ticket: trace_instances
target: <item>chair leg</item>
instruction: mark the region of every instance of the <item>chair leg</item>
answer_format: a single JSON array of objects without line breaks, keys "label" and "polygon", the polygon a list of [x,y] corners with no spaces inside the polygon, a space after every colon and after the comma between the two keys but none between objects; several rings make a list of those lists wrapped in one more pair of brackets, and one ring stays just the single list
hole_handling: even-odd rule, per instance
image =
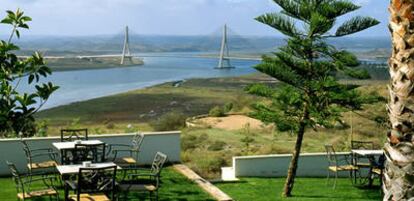
[{"label": "chair leg", "polygon": [[335,176],[333,188],[334,190],[336,187],[336,185],[338,177],[338,171],[335,171]]},{"label": "chair leg", "polygon": [[330,171],[328,168],[327,174],[327,178],[326,185],[329,185],[330,175]]}]

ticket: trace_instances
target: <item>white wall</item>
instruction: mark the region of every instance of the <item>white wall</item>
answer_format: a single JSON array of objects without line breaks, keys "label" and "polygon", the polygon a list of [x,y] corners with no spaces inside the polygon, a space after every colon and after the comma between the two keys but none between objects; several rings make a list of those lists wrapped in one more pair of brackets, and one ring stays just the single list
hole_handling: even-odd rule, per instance
[{"label": "white wall", "polygon": [[[278,155],[247,156],[233,157],[233,167],[234,173],[236,177],[283,177],[287,175],[287,172],[291,158],[291,154],[280,154]],[[298,165],[297,176],[308,177],[323,177],[327,176],[327,171],[328,163],[327,158],[325,153],[305,153],[300,155],[299,161]],[[341,152],[337,155],[349,155],[349,152]],[[344,173],[340,176],[348,176],[348,173]]]},{"label": "white wall", "polygon": [[[180,131],[173,131],[169,132],[160,132],[142,133],[145,135],[139,156],[139,162],[142,164],[150,164],[156,152],[160,151],[166,154],[169,162],[180,162]],[[0,175],[9,175],[9,170],[6,164],[6,160],[15,163],[20,172],[26,172],[26,167],[27,161],[21,144],[20,139],[0,139]],[[134,134],[109,134],[107,135],[102,135],[88,136],[92,139],[98,139],[109,144],[131,144],[131,139]],[[61,137],[43,137],[41,138],[28,138],[26,139],[30,147],[37,148],[53,148],[52,142],[59,142]]]}]

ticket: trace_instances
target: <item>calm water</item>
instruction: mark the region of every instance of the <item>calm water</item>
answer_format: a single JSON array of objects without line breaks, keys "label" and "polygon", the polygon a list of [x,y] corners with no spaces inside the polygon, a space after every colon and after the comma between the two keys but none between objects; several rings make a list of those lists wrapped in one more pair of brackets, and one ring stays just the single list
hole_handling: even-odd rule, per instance
[{"label": "calm water", "polygon": [[[43,108],[44,109],[54,107],[71,103],[110,95],[150,86],[166,82],[194,78],[221,77],[237,76],[251,73],[256,71],[251,67],[259,62],[253,61],[241,61],[233,60],[231,64],[237,68],[226,70],[218,70],[213,68],[217,65],[217,59],[187,58],[172,58],[150,57],[144,57],[145,65],[130,67],[93,70],[83,70],[60,72],[54,72],[47,81],[50,81],[59,86],[61,88],[53,94]],[[28,86],[22,86],[20,90],[26,91],[29,90]]]}]

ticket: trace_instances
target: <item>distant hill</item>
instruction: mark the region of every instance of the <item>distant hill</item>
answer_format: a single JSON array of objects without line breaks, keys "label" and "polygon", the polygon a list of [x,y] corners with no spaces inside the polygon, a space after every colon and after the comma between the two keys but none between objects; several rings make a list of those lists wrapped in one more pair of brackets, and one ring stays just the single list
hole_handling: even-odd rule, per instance
[{"label": "distant hill", "polygon": [[[45,36],[25,37],[20,40],[16,40],[15,43],[19,44],[22,49],[18,54],[28,54],[38,49],[48,55],[95,54],[103,54],[120,53],[123,45],[123,36],[119,35],[105,35],[103,36],[67,37],[59,36]],[[221,39],[219,36],[168,36],[146,35],[130,35],[130,48],[133,53],[150,52],[215,52],[219,50]],[[235,36],[229,36],[229,47],[232,52],[263,53],[273,51],[278,47],[285,43],[285,39],[281,38],[265,36],[267,37],[249,36],[245,37]],[[388,37],[374,37],[352,38],[350,37],[331,40],[332,43],[338,48],[356,51],[370,51],[374,49],[391,49],[390,40]]]}]

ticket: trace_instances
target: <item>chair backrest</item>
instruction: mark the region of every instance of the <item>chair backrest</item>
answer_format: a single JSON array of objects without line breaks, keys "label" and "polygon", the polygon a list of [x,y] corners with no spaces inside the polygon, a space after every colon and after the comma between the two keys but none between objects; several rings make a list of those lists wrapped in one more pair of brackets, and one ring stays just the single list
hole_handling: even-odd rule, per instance
[{"label": "chair backrest", "polygon": [[90,161],[94,163],[105,162],[105,147],[106,149],[105,143],[101,143],[97,144],[75,144],[75,148],[72,152],[72,163],[75,164],[80,164],[84,161]]},{"label": "chair backrest", "polygon": [[32,156],[30,147],[28,145],[27,141],[26,141],[22,139],[20,141],[23,147],[23,149],[25,153],[27,162],[31,165],[32,163],[32,159],[31,155]]},{"label": "chair backrest", "polygon": [[6,161],[7,164],[12,175],[12,178],[15,184],[16,189],[17,193],[22,193],[24,197],[25,193],[24,185],[20,176],[20,174],[17,169],[15,165],[12,163],[8,161]]},{"label": "chair backrest", "polygon": [[337,166],[338,164],[336,153],[334,149],[333,145],[327,144],[325,146],[324,144],[326,152],[328,161],[329,162],[329,166]]},{"label": "chair backrest", "polygon": [[78,173],[77,192],[77,200],[81,200],[80,195],[84,193],[94,193],[105,192],[108,196],[108,194],[112,194],[110,200],[114,200],[114,195],[116,175],[117,166],[107,166],[109,167],[95,168],[80,168]]},{"label": "chair backrest", "polygon": [[61,142],[64,142],[78,140],[88,140],[88,129],[62,129],[61,132]]},{"label": "chair backrest", "polygon": [[364,149],[366,150],[370,150],[374,149],[374,145],[372,141],[351,141],[351,149],[364,150]]},{"label": "chair backrest", "polygon": [[134,135],[132,139],[132,149],[135,151],[139,151],[143,141],[144,137],[145,136],[141,133],[138,133]]},{"label": "chair backrest", "polygon": [[167,156],[161,152],[157,152],[152,163],[151,168],[151,173],[158,175],[160,175],[163,167],[167,159]]}]

